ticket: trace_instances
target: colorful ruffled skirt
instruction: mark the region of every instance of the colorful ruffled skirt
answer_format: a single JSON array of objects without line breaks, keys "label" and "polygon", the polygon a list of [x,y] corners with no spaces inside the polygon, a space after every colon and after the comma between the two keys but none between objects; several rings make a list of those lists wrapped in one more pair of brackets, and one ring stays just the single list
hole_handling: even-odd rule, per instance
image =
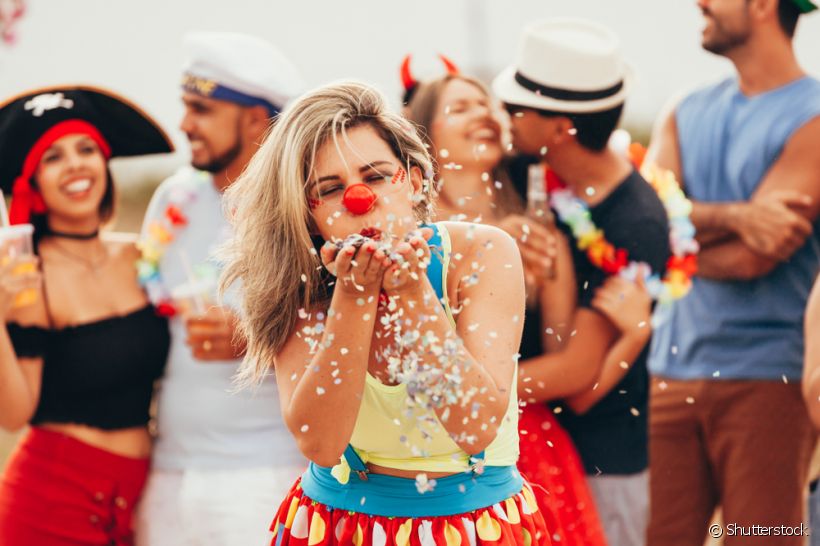
[{"label": "colorful ruffled skirt", "polygon": [[538,503],[542,510],[547,525],[560,539],[560,544],[570,546],[606,546],[607,542],[597,512],[580,457],[576,450],[571,438],[561,426],[550,409],[543,405],[526,405],[519,418],[520,448],[518,467],[531,483]]},{"label": "colorful ruffled skirt", "polygon": [[279,509],[271,526],[272,533],[271,546],[365,545],[372,546],[470,546],[486,545],[521,546],[553,546],[552,535],[547,528],[532,491],[526,483],[518,493],[490,506],[458,514],[427,517],[404,517],[372,515],[344,509],[337,509],[309,498],[302,489],[301,478],[295,484]]}]

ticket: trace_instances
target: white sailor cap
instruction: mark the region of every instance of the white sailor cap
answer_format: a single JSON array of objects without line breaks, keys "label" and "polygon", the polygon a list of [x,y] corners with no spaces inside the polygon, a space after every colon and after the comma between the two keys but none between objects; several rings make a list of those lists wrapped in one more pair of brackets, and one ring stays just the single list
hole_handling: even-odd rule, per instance
[{"label": "white sailor cap", "polygon": [[247,106],[261,105],[267,107],[272,116],[282,110],[288,101],[297,96],[304,90],[304,82],[294,65],[275,47],[261,38],[244,34],[228,32],[206,32],[199,31],[186,34],[183,43],[187,59],[181,84],[184,90],[219,100],[224,100]]}]

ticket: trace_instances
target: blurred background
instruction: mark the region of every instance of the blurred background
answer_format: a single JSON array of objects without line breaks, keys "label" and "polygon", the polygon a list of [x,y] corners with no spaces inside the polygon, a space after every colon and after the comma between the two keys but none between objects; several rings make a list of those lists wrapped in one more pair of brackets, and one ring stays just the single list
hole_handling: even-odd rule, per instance
[{"label": "blurred background", "polygon": [[[543,17],[574,16],[596,20],[610,27],[621,36],[624,54],[637,72],[637,84],[627,104],[624,123],[638,139],[646,141],[654,119],[667,101],[678,94],[732,72],[731,64],[700,49],[701,16],[694,0],[417,0],[411,3],[386,0],[305,1],[265,0],[241,0],[205,2],[193,0],[25,0],[25,13],[14,27],[16,41],[0,45],[0,101],[34,87],[64,83],[86,83],[107,87],[126,95],[158,119],[176,142],[177,153],[163,158],[116,160],[112,163],[121,201],[116,229],[137,231],[154,186],[188,160],[187,142],[178,127],[182,112],[178,85],[183,57],[180,38],[188,30],[229,30],[257,35],[274,43],[298,66],[310,87],[334,80],[354,78],[377,85],[398,107],[401,94],[399,67],[404,54],[413,53],[413,73],[420,79],[441,74],[443,69],[435,56],[440,52],[453,59],[462,71],[489,80],[514,58],[520,29],[530,22]],[[820,75],[820,13],[801,18],[795,42],[798,57],[809,74]],[[14,436],[0,431],[0,467],[6,457]]]}]

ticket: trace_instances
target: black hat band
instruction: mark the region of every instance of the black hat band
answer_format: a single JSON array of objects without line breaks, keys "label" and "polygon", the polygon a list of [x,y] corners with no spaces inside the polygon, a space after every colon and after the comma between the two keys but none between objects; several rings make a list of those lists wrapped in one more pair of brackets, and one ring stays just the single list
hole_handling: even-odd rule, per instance
[{"label": "black hat band", "polygon": [[624,84],[623,80],[608,88],[599,90],[589,91],[579,91],[553,87],[543,85],[529,79],[519,72],[515,72],[515,79],[521,86],[541,96],[552,98],[557,100],[570,101],[592,101],[607,98],[615,95],[623,89]]}]

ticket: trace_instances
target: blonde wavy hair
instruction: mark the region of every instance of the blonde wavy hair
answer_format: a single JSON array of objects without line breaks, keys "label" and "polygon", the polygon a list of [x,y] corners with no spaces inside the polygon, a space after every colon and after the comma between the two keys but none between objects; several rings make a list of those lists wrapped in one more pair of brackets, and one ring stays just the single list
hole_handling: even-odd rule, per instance
[{"label": "blonde wavy hair", "polygon": [[339,148],[338,137],[346,138],[346,130],[365,125],[371,127],[381,136],[408,171],[413,167],[419,168],[426,178],[421,193],[414,201],[414,212],[417,222],[430,222],[435,185],[428,178],[432,170],[432,164],[424,143],[410,124],[400,116],[389,111],[384,96],[374,88],[358,82],[341,82],[319,88],[298,98],[279,117],[242,174],[226,191],[224,203],[226,213],[234,229],[234,237],[220,252],[226,266],[220,282],[221,292],[241,280],[241,316],[239,328],[247,343],[247,352],[237,378],[239,385],[249,385],[262,380],[295,327],[300,310],[318,310],[328,299],[327,279],[311,236],[316,234],[308,202],[309,184],[317,153],[324,144],[331,141]]}]

